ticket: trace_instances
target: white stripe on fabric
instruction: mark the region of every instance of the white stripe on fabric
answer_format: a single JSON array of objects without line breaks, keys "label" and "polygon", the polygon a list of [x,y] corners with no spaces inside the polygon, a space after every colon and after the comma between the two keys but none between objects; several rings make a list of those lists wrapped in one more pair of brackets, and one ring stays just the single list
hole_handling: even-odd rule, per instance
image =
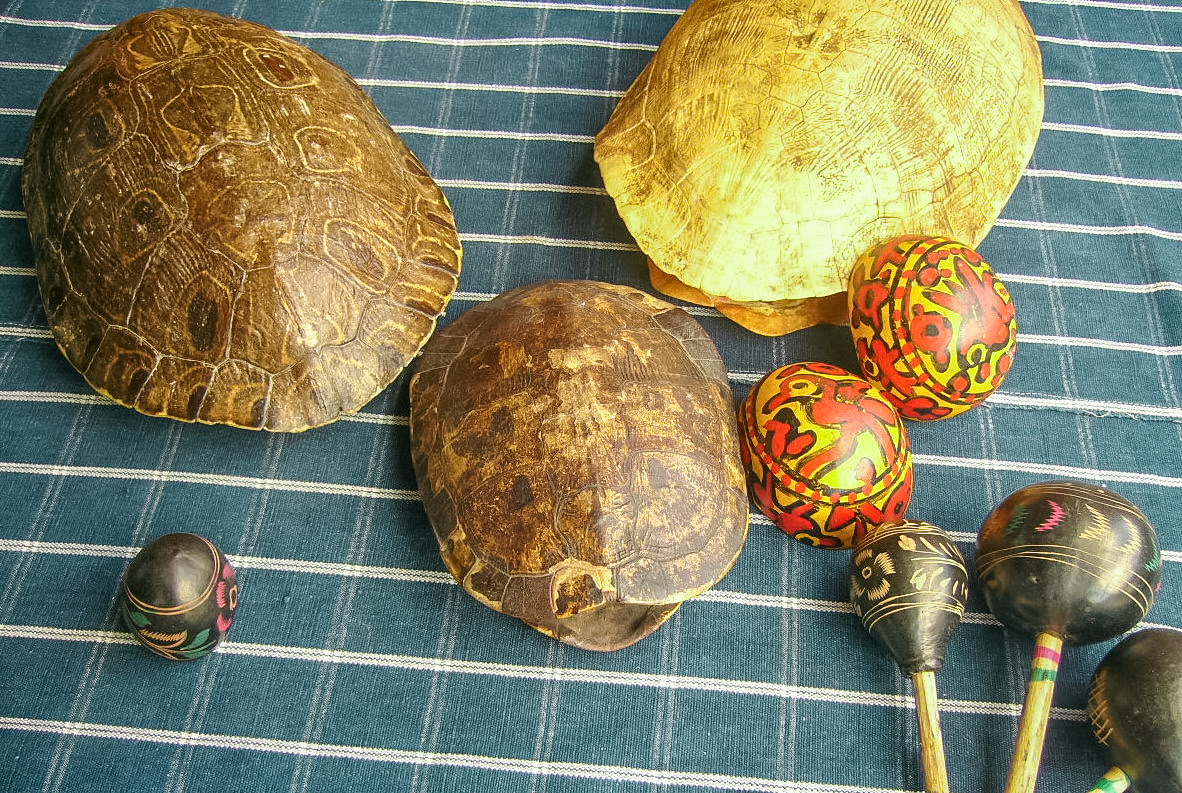
[{"label": "white stripe on fabric", "polygon": [[1182,291],[1182,283],[1170,281],[1155,282],[1146,284],[1114,283],[1072,278],[998,273],[1008,283],[1023,283],[1062,288],[1070,287],[1100,291],[1109,291],[1136,294],[1147,294],[1162,291]]},{"label": "white stripe on fabric", "polygon": [[[548,94],[597,98],[621,98],[625,92],[617,89],[602,89],[566,86],[537,86],[506,84],[416,80],[369,77],[355,77],[356,82],[365,87],[399,88],[410,89]],[[1150,86],[1130,82],[1114,83],[1098,83],[1047,78],[1043,83],[1048,87],[1077,88],[1101,92],[1108,91],[1131,91],[1170,96],[1182,96],[1182,89],[1166,87]],[[0,68],[57,71],[64,69],[64,65],[43,63],[0,61]],[[35,111],[19,108],[8,108],[17,114],[25,115]]]},{"label": "white stripe on fabric", "polygon": [[1135,352],[1158,356],[1169,357],[1182,355],[1182,345],[1167,346],[1115,341],[1104,339],[1056,336],[1040,334],[1019,333],[1018,338],[1019,343],[1091,348],[1129,352]]},{"label": "white stripe on fabric", "polygon": [[[417,44],[450,48],[457,47],[517,47],[564,46],[630,50],[652,52],[658,48],[655,44],[621,42],[575,37],[521,37],[463,38],[392,33],[388,34],[339,31],[277,30],[280,34],[296,40],[323,40],[383,43]],[[99,31],[109,30],[115,25],[38,19],[25,19],[4,15],[0,19],[0,24],[8,24],[33,27],[60,27]]]},{"label": "white stripe on fabric", "polygon": [[1159,53],[1177,53],[1182,52],[1182,45],[1171,45],[1124,41],[1112,41],[1068,38],[1052,36],[1038,35],[1034,37],[1038,42],[1043,43],[1092,49],[1115,49]]},{"label": "white stripe on fabric", "polygon": [[1110,227],[1068,223],[1000,218],[993,225],[1000,227],[1045,232],[1080,234],[1103,236],[1124,236],[1145,235],[1172,241],[1182,241],[1182,232],[1164,230],[1142,225],[1118,226]]},{"label": "white stripe on fabric", "polygon": [[[737,679],[570,667],[556,668],[545,666],[372,652],[240,642],[225,640],[214,652],[248,657],[398,669],[421,672],[443,672],[514,679],[553,680],[579,684],[662,689],[683,689],[740,695],[795,699],[846,705],[909,708],[914,706],[914,697],[844,689],[794,685]],[[124,632],[0,624],[0,637],[41,640],[129,644],[136,641]],[[1011,716],[1020,713],[1021,703],[947,699],[940,702],[942,710],[967,714]],[[1055,718],[1082,722],[1087,716],[1079,709],[1055,708]]]},{"label": "white stripe on fabric", "polygon": [[[651,52],[656,50],[658,45],[569,37],[511,37],[482,39],[402,34],[371,34],[342,31],[279,30],[278,32],[292,39],[313,40],[362,41],[367,42],[417,44],[450,48],[566,46]],[[1182,45],[1172,45],[1125,41],[1090,40],[1041,35],[1034,38],[1041,43],[1092,49],[1114,49],[1161,53],[1182,53]],[[109,30],[113,25],[97,23],[83,23],[67,20],[25,19],[0,14],[0,24],[34,27],[60,27],[99,31]],[[47,64],[6,62],[0,65],[9,68],[47,68]],[[63,69],[63,65],[50,67],[58,70]]]},{"label": "white stripe on fabric", "polygon": [[1055,131],[1118,138],[1182,141],[1182,133],[1176,132],[1166,132],[1151,130],[1138,130],[1116,129],[1096,126],[1050,122],[1044,122],[1041,128],[1045,131]]},{"label": "white stripe on fabric", "polygon": [[543,183],[495,181],[484,181],[460,179],[435,179],[441,187],[460,189],[516,191],[520,192],[550,192],[573,195],[586,195],[603,196],[607,195],[606,190],[598,187],[577,186]]},{"label": "white stripe on fabric", "polygon": [[52,335],[48,328],[42,328],[26,327],[6,325],[0,325],[0,336],[10,336],[30,338],[51,339]]},{"label": "white stripe on fabric", "polygon": [[[532,10],[553,10],[597,13],[681,16],[683,9],[675,7],[654,7],[634,5],[619,5],[568,3],[537,0],[385,0],[389,2],[413,2],[435,5],[454,5],[497,8],[512,8]],[[1145,12],[1173,13],[1182,12],[1182,7],[1166,5],[1113,2],[1109,0],[1022,0],[1027,4],[1074,6]],[[50,20],[31,20],[12,17],[0,17],[0,22],[36,27],[71,27],[77,29],[102,31],[111,28],[108,24]]]},{"label": "white stripe on fabric", "polygon": [[8,552],[116,558],[132,558],[139,549],[131,546],[28,540],[0,538],[0,551]]},{"label": "white stripe on fabric", "polygon": [[409,89],[434,89],[452,91],[506,92],[532,94],[551,94],[597,98],[618,98],[623,96],[624,91],[620,90],[599,89],[557,86],[538,86],[503,84],[413,80],[378,78],[357,78],[357,82],[364,87],[404,88]]},{"label": "white stripe on fabric", "polygon": [[[18,401],[22,402],[97,405],[122,407],[121,404],[110,398],[97,393],[88,394],[63,392],[45,392],[18,390],[16,391],[0,391],[0,401]],[[405,426],[409,424],[408,416],[371,413],[367,411],[341,415],[340,420],[344,421],[382,425]]]},{"label": "white stripe on fabric", "polygon": [[387,2],[418,2],[436,4],[499,8],[515,8],[535,10],[582,11],[598,13],[612,13],[665,15],[680,16],[683,9],[639,6],[587,4],[537,1],[533,0],[383,0]]},{"label": "white stripe on fabric", "polygon": [[1182,477],[1144,473],[1104,470],[1075,466],[1003,460],[992,460],[913,453],[913,462],[920,465],[985,470],[997,470],[1033,474],[1054,478],[1083,479],[1104,482],[1119,482],[1144,484],[1172,488],[1182,488]]},{"label": "white stripe on fabric", "polygon": [[[483,139],[513,139],[580,144],[592,144],[596,135],[521,131],[515,132],[496,130],[454,129],[416,125],[391,125],[399,135],[419,134],[432,136]],[[1042,126],[1042,130],[1130,139],[1182,141],[1182,133],[1152,130],[1134,130],[1046,121]],[[387,87],[459,90],[511,91],[534,91],[532,87],[480,84],[470,84],[372,79],[357,81]],[[550,92],[569,95],[571,91],[583,91],[580,95],[600,98],[621,96],[624,92],[595,89],[555,89]],[[36,108],[0,107],[0,115],[34,117]]]},{"label": "white stripe on fabric", "polygon": [[496,244],[508,244],[512,245],[525,244],[564,248],[581,248],[595,250],[607,250],[631,252],[639,251],[639,247],[632,243],[617,243],[594,240],[563,239],[536,235],[510,235],[483,233],[461,233],[460,238],[463,243],[474,242]]},{"label": "white stripe on fabric", "polygon": [[[988,405],[1027,408],[1044,408],[1088,414],[1097,417],[1117,416],[1135,418],[1148,417],[1182,421],[1182,408],[1134,403],[1125,403],[1038,394],[1023,394],[1004,391],[995,392],[989,399]],[[48,392],[21,390],[0,390],[0,401],[66,404],[83,404],[121,407],[120,403],[96,393]],[[409,415],[399,415],[360,412],[341,416],[339,420],[384,425],[409,426]],[[736,372],[730,374],[730,380],[753,385],[764,373]],[[482,296],[479,300],[487,300],[492,296]]]},{"label": "white stripe on fabric", "polygon": [[[141,481],[172,482],[355,497],[410,501],[419,499],[419,493],[410,490],[332,483],[146,469],[24,463],[0,461],[0,473],[23,474],[43,476],[62,476]],[[1171,488],[1182,488],[1182,478],[1154,474],[1020,461],[969,458],[913,453],[914,464],[981,470],[1009,471],[1055,477],[1083,479],[1104,482],[1138,483]]]},{"label": "white stripe on fabric", "polygon": [[[602,187],[558,184],[486,180],[437,178],[436,182],[444,187],[486,190],[508,190],[606,196],[608,192]],[[1165,180],[1137,178],[1049,169],[1027,169],[1022,175],[1031,178],[1053,178],[1136,187],[1182,190],[1182,180]],[[467,130],[454,132],[418,127],[417,131],[423,134],[436,134],[512,140],[541,140],[563,142],[592,143],[595,138],[590,135],[568,135],[561,133],[543,133],[533,134],[491,130]],[[24,159],[17,157],[0,157],[0,166],[21,167]],[[1117,227],[1108,233],[1130,233],[1151,230],[1140,227]],[[10,210],[5,215],[14,219],[26,217],[22,211]],[[1093,230],[1090,233],[1105,233],[1101,227],[1078,226],[1073,228]],[[1014,225],[1032,222],[998,220],[999,225]],[[1047,229],[1055,228],[1056,224],[1042,224]],[[1182,141],[1182,132],[1176,138]]]},{"label": "white stripe on fabric", "polygon": [[534,47],[562,46],[654,52],[658,45],[571,37],[523,37],[465,38],[400,34],[378,34],[338,31],[305,31],[279,30],[281,34],[293,39],[310,40],[358,41],[376,43],[418,44],[446,48],[464,47],[469,48]]},{"label": "white stripe on fabric", "polygon": [[1041,395],[1019,394],[1000,391],[990,395],[988,404],[1027,408],[1045,408],[1059,410],[1068,410],[1084,413],[1098,417],[1119,416],[1136,418],[1151,417],[1182,421],[1182,408],[1151,405],[1123,403],[1075,398],[1060,398]]},{"label": "white stripe on fabric", "polygon": [[29,27],[63,28],[80,30],[103,31],[110,29],[114,25],[99,23],[90,23],[74,20],[62,20],[28,19],[15,17],[7,15],[0,15],[0,24],[10,24]]},{"label": "white stripe on fabric", "polygon": [[[1131,187],[1178,190],[1182,188],[1182,180],[1169,180],[1138,178],[1050,169],[1026,169],[1022,176],[1028,178],[1053,178]],[[443,187],[489,190],[511,190],[607,196],[606,190],[597,186],[578,186],[542,183],[514,182],[462,179],[441,179],[435,179]],[[514,140],[527,140],[532,139],[518,133],[493,131],[491,136]],[[20,167],[23,163],[22,157],[0,157],[0,166]],[[592,241],[577,241],[579,246],[592,245],[601,246],[605,244]],[[631,245],[622,249],[637,250],[636,245]]]},{"label": "white stripe on fabric", "polygon": [[[467,129],[452,129],[415,125],[392,125],[392,129],[400,135],[420,135],[477,139],[521,140],[589,145],[594,143],[595,135],[585,134]],[[1153,130],[1134,130],[1109,128],[1090,125],[1044,122],[1042,130],[1128,139],[1182,141],[1182,132],[1169,132]],[[35,116],[35,109],[20,108],[0,108],[0,115]],[[518,86],[469,85],[464,86],[470,90],[512,90]],[[426,86],[419,82],[412,87],[422,87],[456,89],[458,84],[433,83]],[[614,96],[621,92],[591,89],[584,95],[603,96]],[[16,158],[5,158],[17,161],[6,164],[20,165],[21,161]]]},{"label": "white stripe on fabric", "polygon": [[[442,187],[452,189],[497,190],[528,192],[549,192],[572,195],[608,196],[607,191],[599,186],[582,186],[544,183],[436,178],[436,182]],[[1182,180],[1160,180],[1043,169],[1028,169],[1022,176],[1032,178],[1052,178],[1109,184],[1130,187],[1182,190]],[[1145,227],[1116,227],[1110,228],[1028,221],[999,219],[997,225],[1017,228],[1036,227],[1046,230],[1070,230],[1086,233],[1115,235],[1137,233],[1145,233],[1172,239],[1182,238],[1182,232],[1163,232]],[[634,251],[640,249],[633,243],[607,243],[591,240],[566,240],[557,242],[564,247],[592,247]],[[539,236],[519,236],[461,233],[461,239],[473,238],[482,241],[493,239],[498,242],[553,240]],[[0,157],[0,166],[20,167],[23,163],[22,157]],[[493,137],[508,139],[519,139],[515,133],[493,133]],[[7,216],[17,219],[26,216],[11,209]]]},{"label": "white stripe on fabric", "polygon": [[1125,177],[1103,174],[1096,174],[1047,169],[1028,169],[1023,172],[1023,177],[1036,178],[1055,178],[1136,187],[1163,189],[1182,189],[1182,180],[1163,180]]},{"label": "white stripe on fabric", "polygon": [[[437,4],[452,4],[477,6],[594,12],[681,15],[682,9],[638,6],[619,6],[588,4],[549,2],[538,0],[384,0],[388,2],[419,2]],[[1025,4],[1057,5],[1112,9],[1127,11],[1150,12],[1182,12],[1182,6],[1116,2],[1112,0],[1021,0]]]},{"label": "white stripe on fabric", "polygon": [[1159,5],[1151,4],[1116,2],[1112,0],[1020,0],[1024,4],[1055,5],[1066,6],[1111,9],[1126,11],[1175,13],[1182,12],[1182,6]]},{"label": "white stripe on fabric", "polygon": [[1167,87],[1146,85],[1132,82],[1102,83],[1054,78],[1044,78],[1044,87],[1053,88],[1072,88],[1088,90],[1096,92],[1126,91],[1169,96],[1182,96],[1182,88]]},{"label": "white stripe on fabric", "polygon": [[0,716],[0,729],[73,735],[110,740],[132,740],[158,744],[190,746],[312,757],[471,768],[497,772],[607,781],[692,786],[718,790],[749,791],[756,793],[910,793],[903,790],[776,780],[700,772],[652,770],[642,768],[584,763],[520,759],[468,754],[330,744],[249,736],[191,732],[91,723]]},{"label": "white stripe on fabric", "polygon": [[418,134],[440,137],[451,137],[505,140],[518,140],[580,144],[589,144],[594,142],[595,136],[587,134],[578,134],[535,132],[524,131],[520,132],[513,132],[497,130],[459,129],[419,126],[392,125],[393,130],[401,135]]},{"label": "white stripe on fabric", "polygon": [[55,477],[59,476],[138,481],[167,482],[282,491],[392,500],[419,500],[418,491],[337,483],[239,476],[193,472],[157,470],[153,469],[0,462],[0,473],[24,474]]},{"label": "white stripe on fabric", "polygon": [[[342,576],[361,578],[437,584],[454,584],[455,580],[447,572],[295,559],[286,559],[237,554],[228,554],[227,558],[239,569],[253,569],[319,575]],[[0,538],[0,551],[4,552],[86,556],[131,559],[140,549],[136,547],[110,545],[12,539]]]},{"label": "white stripe on fabric", "polygon": [[65,69],[65,64],[57,64],[37,62],[0,61],[0,68],[16,70],[49,71],[59,72]]},{"label": "white stripe on fabric", "polygon": [[[541,235],[513,235],[482,233],[460,232],[459,236],[462,243],[481,243],[515,245],[536,245],[561,248],[577,248],[593,250],[607,250],[629,252],[638,252],[639,248],[633,243],[611,242],[595,240],[568,239],[548,237]],[[0,326],[0,335],[14,335],[13,331],[6,331]],[[18,217],[24,220],[25,214],[21,212]],[[13,219],[17,217],[14,212]]]},{"label": "white stripe on fabric", "polygon": [[[288,559],[237,554],[227,556],[238,569],[297,573],[311,575],[337,576],[441,585],[455,585],[456,581],[449,573],[442,571],[296,559]],[[744,592],[713,588],[693,598],[705,602],[782,610],[848,614],[853,612],[849,602]],[[139,551],[138,547],[114,545],[0,538],[0,552],[130,559]],[[980,624],[999,625],[998,621],[987,613],[965,612],[964,621]],[[974,545],[978,535],[967,532],[949,532],[954,541],[964,545]],[[1163,559],[1170,562],[1182,562],[1182,551],[1162,550]],[[751,522],[770,527],[771,523],[759,513],[753,513]]]},{"label": "white stripe on fabric", "polygon": [[380,425],[409,426],[409,420],[408,416],[401,416],[363,412],[343,414],[338,419],[342,421],[375,424]]}]

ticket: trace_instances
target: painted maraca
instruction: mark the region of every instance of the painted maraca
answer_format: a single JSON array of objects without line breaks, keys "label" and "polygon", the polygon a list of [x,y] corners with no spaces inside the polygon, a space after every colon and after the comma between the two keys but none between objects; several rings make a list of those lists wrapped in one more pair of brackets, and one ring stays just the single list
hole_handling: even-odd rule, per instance
[{"label": "painted maraca", "polygon": [[751,502],[773,523],[794,539],[820,548],[849,549],[872,526],[902,518],[911,500],[913,479],[911,447],[903,421],[881,390],[862,378],[824,362],[798,362],[771,370],[753,387],[738,409],[741,458],[746,469]]},{"label": "painted maraca", "polygon": [[173,660],[190,660],[200,658],[211,653],[230,628],[237,608],[238,590],[235,571],[221,550],[206,538],[190,533],[170,533],[157,538],[143,547],[130,562],[124,574],[121,590],[121,598],[124,620],[138,641],[153,652]]},{"label": "painted maraca", "polygon": [[1131,634],[1109,651],[1093,675],[1088,704],[1088,710],[1097,739],[1108,747],[1116,766],[1088,793],[1120,793],[1134,783],[1137,793],[1182,793],[1182,631],[1162,628],[1147,628]]},{"label": "painted maraca", "polygon": [[978,535],[977,575],[989,610],[1007,627],[1035,637],[1035,651],[1005,793],[1031,793],[1035,786],[1063,644],[1087,644],[1110,639],[1133,628],[1150,610],[1161,581],[1161,555],[1155,530],[1138,508],[1117,493],[1097,485],[1067,481],[1051,481],[1025,487],[1010,495],[987,516]]},{"label": "painted maraca", "polygon": [[949,789],[941,729],[936,701],[935,674],[943,666],[944,654],[964,611],[968,590],[968,574],[962,556],[945,530],[923,522],[903,521],[885,524],[864,536],[857,544],[851,557],[851,600],[854,610],[870,633],[884,643],[904,673],[910,676],[914,684],[920,740],[921,760],[928,793],[948,793]]}]

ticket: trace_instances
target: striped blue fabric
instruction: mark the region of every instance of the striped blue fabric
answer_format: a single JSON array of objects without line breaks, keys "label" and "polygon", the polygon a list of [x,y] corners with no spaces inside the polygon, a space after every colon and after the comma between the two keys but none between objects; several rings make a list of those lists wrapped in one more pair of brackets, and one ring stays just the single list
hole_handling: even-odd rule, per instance
[{"label": "striped blue fabric", "polygon": [[[19,188],[23,151],[36,105],[55,75],[92,36],[153,3],[148,0],[13,0],[0,6],[0,638],[0,790],[9,791],[691,791],[915,791],[922,787],[911,685],[847,606],[849,552],[813,550],[755,518],[746,550],[729,576],[646,640],[614,654],[590,653],[561,645],[476,603],[447,577],[419,500],[408,455],[406,375],[357,415],[299,436],[276,435],[150,419],[96,397],[54,347],[40,304]],[[1020,347],[1012,376],[988,403],[955,420],[911,426],[917,485],[910,515],[945,526],[971,559],[980,521],[1009,492],[1039,480],[1068,477],[1107,484],[1138,504],[1158,529],[1165,556],[1164,587],[1147,623],[1182,628],[1182,182],[1182,6],[1131,0],[1023,0],[1043,52],[1047,110],[1035,155],[982,251],[1009,285],[1019,309]],[[465,245],[465,269],[449,317],[508,288],[547,277],[593,278],[649,288],[642,258],[606,196],[592,156],[592,138],[682,10],[684,0],[328,0],[311,3],[207,0],[205,7],[268,24],[336,60],[364,86],[447,192]],[[212,538],[237,564],[243,599],[229,640],[202,662],[168,663],[134,645],[114,610],[119,577],[135,550],[160,533],[193,530]],[[937,683],[954,790],[1001,790],[1015,737],[1034,642],[999,625],[975,591]],[[1109,766],[1085,716],[1087,680],[1113,641],[1065,650],[1045,748],[1040,791],[1085,791]],[[738,399],[767,369],[804,358],[854,366],[847,329],[825,326],[774,339],[753,336],[708,310],[692,309],[722,350]]]}]

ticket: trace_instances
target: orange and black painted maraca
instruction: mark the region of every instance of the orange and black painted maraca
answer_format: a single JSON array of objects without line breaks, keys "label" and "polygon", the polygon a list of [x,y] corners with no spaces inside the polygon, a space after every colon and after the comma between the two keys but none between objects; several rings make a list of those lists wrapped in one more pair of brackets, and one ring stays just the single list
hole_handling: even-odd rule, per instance
[{"label": "orange and black painted maraca", "polygon": [[1088,644],[1113,638],[1133,628],[1150,610],[1160,586],[1162,558],[1156,533],[1144,513],[1121,495],[1098,485],[1071,481],[1049,481],[1025,487],[1010,495],[987,516],[978,535],[977,575],[988,607],[1005,626],[1035,637],[1034,657],[1005,793],[1031,793],[1035,786],[1063,644]]}]

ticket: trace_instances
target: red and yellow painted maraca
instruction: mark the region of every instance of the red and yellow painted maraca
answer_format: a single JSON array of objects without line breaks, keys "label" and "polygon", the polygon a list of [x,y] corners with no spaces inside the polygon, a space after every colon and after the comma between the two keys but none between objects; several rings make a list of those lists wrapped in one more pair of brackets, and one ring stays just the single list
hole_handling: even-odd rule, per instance
[{"label": "red and yellow painted maraca", "polygon": [[739,409],[740,450],[747,473],[751,500],[762,513],[792,538],[823,548],[849,548],[872,526],[903,518],[912,494],[912,461],[908,437],[898,413],[875,386],[860,377],[827,363],[803,362],[780,367],[766,374],[752,389]]},{"label": "red and yellow painted maraca", "polygon": [[1012,366],[1016,342],[1016,311],[1008,290],[989,265],[973,248],[948,238],[911,235],[890,239],[863,254],[852,269],[849,281],[848,304],[851,331],[862,372],[872,382],[879,386],[905,419],[940,419],[957,415],[980,403],[999,387]]}]

